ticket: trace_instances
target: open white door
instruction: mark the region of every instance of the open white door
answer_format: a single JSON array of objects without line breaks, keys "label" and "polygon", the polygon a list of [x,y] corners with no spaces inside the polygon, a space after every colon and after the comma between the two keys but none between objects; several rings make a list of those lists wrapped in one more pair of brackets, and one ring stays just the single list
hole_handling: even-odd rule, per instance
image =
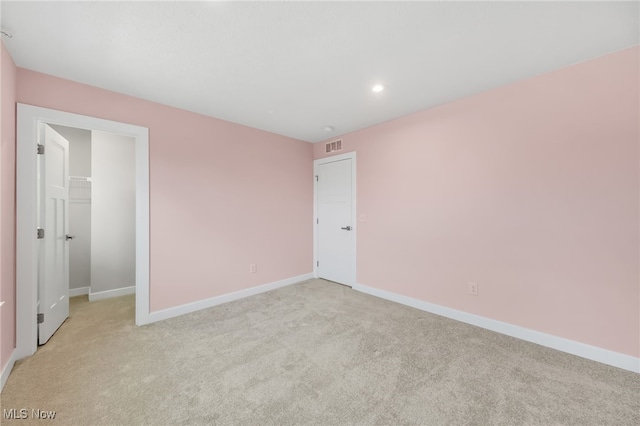
[{"label": "open white door", "polygon": [[43,237],[40,241],[39,260],[38,312],[40,319],[37,342],[41,345],[47,342],[69,315],[69,302],[68,298],[69,280],[69,238],[67,234],[69,227],[68,205],[69,201],[69,142],[49,126],[41,123],[40,132],[40,143],[44,148],[44,152],[41,156],[39,181],[40,213],[39,224],[43,231]]},{"label": "open white door", "polygon": [[317,251],[317,272],[319,277],[332,281],[350,286],[354,286],[355,256],[354,249],[355,236],[353,218],[353,187],[352,158],[337,160],[316,165],[317,184],[316,188],[318,253]]}]

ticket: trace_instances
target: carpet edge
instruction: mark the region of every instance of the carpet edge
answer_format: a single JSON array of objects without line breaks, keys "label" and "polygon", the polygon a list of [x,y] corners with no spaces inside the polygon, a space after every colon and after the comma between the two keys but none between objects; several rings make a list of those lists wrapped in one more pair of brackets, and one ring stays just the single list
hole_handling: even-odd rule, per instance
[{"label": "carpet edge", "polygon": [[424,311],[462,322],[543,346],[591,360],[640,374],[640,358],[553,335],[519,326],[435,304],[406,296],[357,283],[352,288],[357,291]]},{"label": "carpet edge", "polygon": [[181,305],[149,313],[149,323],[155,322],[183,315],[229,302],[255,295],[263,293],[310,279],[314,277],[313,272],[301,275],[292,277],[229,293],[202,300]]}]

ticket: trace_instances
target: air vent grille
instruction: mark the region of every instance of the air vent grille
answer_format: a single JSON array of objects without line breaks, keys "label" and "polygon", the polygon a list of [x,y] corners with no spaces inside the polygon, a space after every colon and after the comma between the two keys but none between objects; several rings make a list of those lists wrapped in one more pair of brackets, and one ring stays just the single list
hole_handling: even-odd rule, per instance
[{"label": "air vent grille", "polygon": [[342,139],[326,143],[325,148],[325,153],[330,153],[336,151],[341,151],[342,149]]}]

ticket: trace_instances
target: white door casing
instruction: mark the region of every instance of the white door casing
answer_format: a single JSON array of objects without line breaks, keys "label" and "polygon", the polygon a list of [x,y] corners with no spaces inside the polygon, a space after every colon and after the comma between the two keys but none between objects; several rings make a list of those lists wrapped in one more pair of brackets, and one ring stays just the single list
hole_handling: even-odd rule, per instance
[{"label": "white door casing", "polygon": [[315,213],[314,228],[314,242],[315,276],[350,286],[356,285],[356,225],[355,186],[356,182],[355,165],[355,153],[349,153],[314,161],[315,184],[314,189],[314,209]]},{"label": "white door casing", "polygon": [[40,203],[40,228],[44,229],[44,238],[40,240],[40,255],[38,260],[40,273],[38,278],[39,286],[38,292],[39,298],[38,313],[43,315],[43,322],[39,324],[38,343],[45,344],[55,332],[69,316],[69,301],[68,297],[69,281],[69,242],[67,238],[69,227],[69,142],[48,125],[40,123],[40,142],[44,147],[44,153],[40,162],[41,168],[39,185]]},{"label": "white door casing", "polygon": [[149,324],[149,129],[144,127],[18,103],[17,107],[16,186],[16,345],[15,356],[16,360],[32,355],[37,350],[37,319],[38,267],[37,262],[38,242],[36,238],[37,218],[37,161],[36,148],[40,123],[46,123],[91,130],[99,130],[132,137],[135,139],[136,201],[136,301],[135,320],[137,325]]}]

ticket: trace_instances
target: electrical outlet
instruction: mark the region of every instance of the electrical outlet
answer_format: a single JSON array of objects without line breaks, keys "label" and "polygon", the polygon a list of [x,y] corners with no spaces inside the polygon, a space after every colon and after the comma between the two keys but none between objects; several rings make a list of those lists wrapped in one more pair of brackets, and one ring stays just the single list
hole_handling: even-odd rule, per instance
[{"label": "electrical outlet", "polygon": [[469,293],[472,295],[477,296],[478,294],[478,284],[473,282],[470,282],[469,285]]},{"label": "electrical outlet", "polygon": [[255,264],[251,264],[250,267],[250,273],[253,274],[257,273],[257,265]]}]

